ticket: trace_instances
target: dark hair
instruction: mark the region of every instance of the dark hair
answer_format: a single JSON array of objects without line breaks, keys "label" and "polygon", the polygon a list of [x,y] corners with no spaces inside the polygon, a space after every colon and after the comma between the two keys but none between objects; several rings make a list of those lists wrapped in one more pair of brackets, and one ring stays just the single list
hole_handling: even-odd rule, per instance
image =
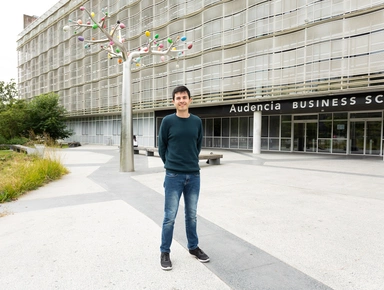
[{"label": "dark hair", "polygon": [[186,86],[180,85],[182,86],[178,86],[173,90],[172,95],[172,100],[174,100],[175,96],[176,93],[187,92],[189,98],[191,98],[191,95],[189,90]]}]

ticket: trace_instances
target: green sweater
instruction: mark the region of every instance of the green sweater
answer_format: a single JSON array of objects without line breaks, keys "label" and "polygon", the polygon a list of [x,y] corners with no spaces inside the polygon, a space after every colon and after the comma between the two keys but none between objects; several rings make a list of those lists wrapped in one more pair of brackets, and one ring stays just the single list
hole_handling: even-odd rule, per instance
[{"label": "green sweater", "polygon": [[159,132],[158,149],[159,154],[164,164],[165,169],[172,172],[187,173],[199,172],[200,169],[199,164],[199,154],[201,150],[203,134],[202,122],[200,118],[192,114],[187,118],[180,118],[175,113],[165,117],[162,121]]}]

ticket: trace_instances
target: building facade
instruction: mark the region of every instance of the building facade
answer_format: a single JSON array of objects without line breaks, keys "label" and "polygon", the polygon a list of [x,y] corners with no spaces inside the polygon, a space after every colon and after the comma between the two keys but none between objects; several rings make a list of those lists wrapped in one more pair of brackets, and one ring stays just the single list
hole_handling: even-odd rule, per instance
[{"label": "building facade", "polygon": [[[110,60],[96,45],[86,50],[73,34],[62,32],[69,20],[85,19],[86,15],[78,7],[83,6],[98,15],[102,9],[107,10],[112,24],[119,20],[127,26],[122,35],[130,52],[139,49],[146,41],[144,31],[156,32],[162,38],[184,36],[193,43],[193,48],[182,58],[162,61],[156,56],[143,57],[140,67],[132,64],[133,129],[140,145],[156,146],[157,131],[162,118],[172,111],[171,90],[180,83],[189,87],[193,96],[192,112],[201,117],[204,125],[204,148],[254,149],[255,132],[254,123],[256,114],[261,114],[261,131],[258,135],[261,150],[336,154],[383,155],[384,73],[384,2],[376,0],[234,0],[230,1],[210,0],[88,0],[61,0],[20,34],[18,39],[19,67],[19,90],[22,97],[29,99],[42,93],[57,92],[71,119],[67,125],[76,131],[70,140],[96,144],[119,144],[121,124],[122,67],[115,59]],[[85,37],[101,38],[101,31],[94,30],[85,32]]]}]

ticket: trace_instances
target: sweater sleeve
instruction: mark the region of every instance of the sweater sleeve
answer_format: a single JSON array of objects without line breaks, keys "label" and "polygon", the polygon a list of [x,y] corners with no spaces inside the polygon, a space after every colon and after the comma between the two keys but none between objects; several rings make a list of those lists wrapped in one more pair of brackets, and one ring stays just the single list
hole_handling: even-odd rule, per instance
[{"label": "sweater sleeve", "polygon": [[203,128],[201,119],[199,119],[200,121],[200,126],[198,134],[197,143],[197,148],[199,154],[200,152],[202,147],[203,133]]},{"label": "sweater sleeve", "polygon": [[166,160],[166,153],[168,145],[168,130],[166,124],[166,118],[164,118],[161,123],[159,131],[158,144],[158,152],[164,164],[165,164]]}]

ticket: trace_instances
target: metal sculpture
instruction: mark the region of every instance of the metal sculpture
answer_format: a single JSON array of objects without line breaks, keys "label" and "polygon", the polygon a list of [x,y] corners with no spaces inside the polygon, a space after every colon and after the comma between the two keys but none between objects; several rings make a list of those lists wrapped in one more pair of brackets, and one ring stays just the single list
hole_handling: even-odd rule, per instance
[{"label": "metal sculpture", "polygon": [[[80,6],[80,10],[86,13],[89,17],[85,24],[80,18],[77,21],[69,20],[69,25],[64,26],[62,30],[67,31],[74,27],[74,33],[79,41],[85,43],[84,48],[89,50],[93,44],[100,44],[100,49],[106,51],[108,58],[112,59],[116,58],[119,64],[123,64],[122,110],[121,138],[120,147],[120,171],[125,172],[134,172],[133,128],[132,123],[132,106],[131,89],[132,85],[131,74],[131,65],[139,66],[143,57],[147,55],[159,55],[161,61],[165,61],[168,54],[173,58],[178,58],[185,55],[184,52],[192,48],[192,43],[186,43],[187,38],[184,36],[174,39],[168,38],[162,41],[159,40],[159,35],[155,34],[152,40],[150,31],[145,31],[145,35],[148,39],[146,44],[138,49],[131,52],[126,48],[126,39],[122,37],[121,30],[127,28],[124,24],[118,20],[112,27],[109,33],[107,29],[107,20],[111,17],[106,8],[102,8],[102,16],[100,20],[96,22],[95,13],[88,11],[84,6]],[[103,39],[85,39],[81,34],[88,29],[100,29],[105,36]],[[178,48],[180,44],[184,47]]]}]

